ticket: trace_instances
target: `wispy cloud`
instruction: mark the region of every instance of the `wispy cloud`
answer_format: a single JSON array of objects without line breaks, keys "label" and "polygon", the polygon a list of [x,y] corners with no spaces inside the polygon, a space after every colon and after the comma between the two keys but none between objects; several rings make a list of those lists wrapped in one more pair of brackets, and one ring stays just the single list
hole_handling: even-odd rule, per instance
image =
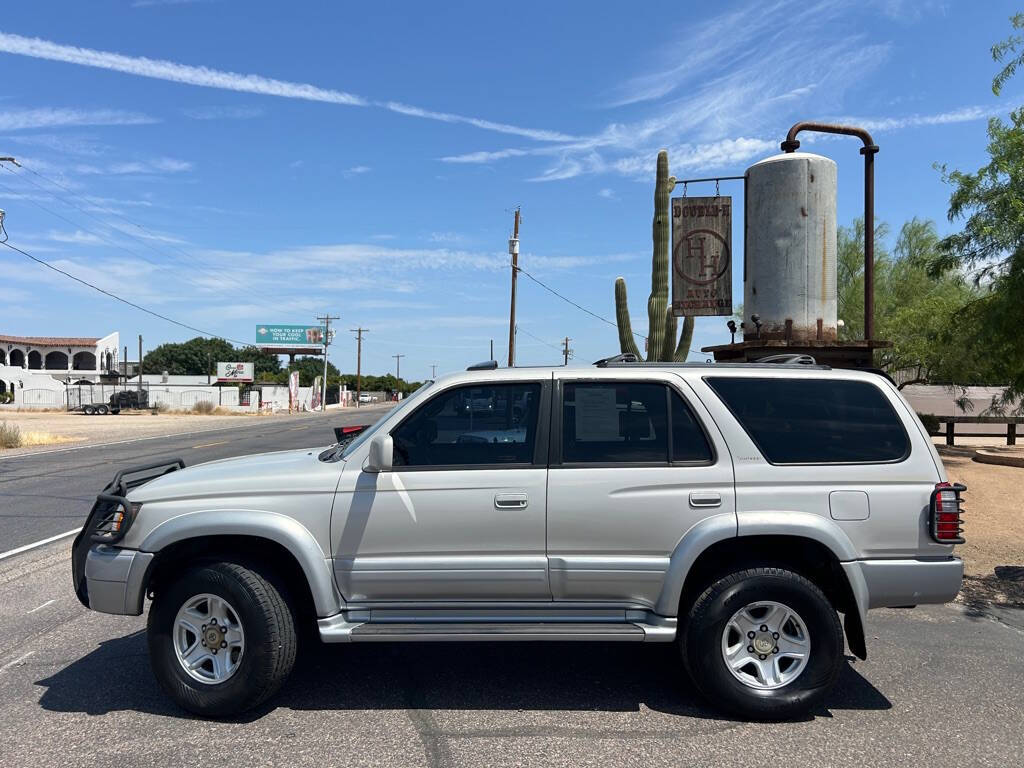
[{"label": "wispy cloud", "polygon": [[476,117],[437,111],[389,100],[371,100],[349,92],[303,83],[285,81],[254,74],[244,74],[150,58],[124,55],[112,52],[61,44],[41,39],[0,32],[0,52],[102,69],[137,76],[209,88],[350,106],[381,108],[398,114],[454,124],[464,124],[488,131],[520,136],[538,141],[568,141],[575,138],[561,132],[538,128],[523,127]]},{"label": "wispy cloud", "polygon": [[190,170],[194,167],[191,162],[165,157],[149,160],[120,162],[102,166],[91,164],[77,164],[71,169],[74,173],[85,176],[118,175],[141,175],[171,173],[182,173]]},{"label": "wispy cloud", "polygon": [[609,200],[616,199],[616,196],[614,190],[610,188],[603,188],[598,191],[598,196]]},{"label": "wispy cloud", "polygon": [[189,118],[202,121],[217,120],[245,120],[260,117],[265,114],[265,110],[255,106],[208,106],[204,107],[183,109],[182,113]]},{"label": "wispy cloud", "polygon": [[86,245],[97,245],[103,242],[101,238],[94,234],[80,230],[72,232],[61,232],[52,230],[46,235],[46,239],[55,242],[67,244]]},{"label": "wispy cloud", "polygon": [[1011,109],[1010,104],[996,107],[969,106],[935,114],[925,115],[917,114],[899,117],[878,118],[862,117],[851,117],[835,118],[839,121],[860,126],[871,132],[882,132],[916,127],[944,125],[977,121],[1005,113]]},{"label": "wispy cloud", "polygon": [[51,133],[36,133],[32,134],[16,134],[4,138],[21,145],[41,147],[63,154],[87,157],[97,157],[110,150],[109,146],[90,137]]},{"label": "wispy cloud", "polygon": [[363,165],[357,165],[349,168],[342,172],[344,177],[349,178],[359,175],[366,174],[372,170],[369,166]]},{"label": "wispy cloud", "polygon": [[156,119],[140,113],[117,110],[89,110],[49,107],[25,109],[14,107],[5,107],[0,113],[0,131],[11,131],[41,129],[65,126],[95,126],[138,125],[156,123]]}]

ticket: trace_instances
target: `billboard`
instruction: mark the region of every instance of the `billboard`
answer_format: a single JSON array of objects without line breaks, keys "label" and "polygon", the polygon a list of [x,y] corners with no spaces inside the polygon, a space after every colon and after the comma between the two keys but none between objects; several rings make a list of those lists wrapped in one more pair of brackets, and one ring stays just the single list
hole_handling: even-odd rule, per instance
[{"label": "billboard", "polygon": [[323,326],[294,325],[284,324],[259,324],[256,328],[256,346],[281,346],[286,347],[323,346],[325,332]]},{"label": "billboard", "polygon": [[254,378],[254,363],[250,362],[217,362],[217,382],[253,382]]},{"label": "billboard", "polygon": [[733,315],[731,278],[732,258],[731,250],[732,212],[731,196],[685,197],[672,199],[672,311],[675,316],[696,316]]}]

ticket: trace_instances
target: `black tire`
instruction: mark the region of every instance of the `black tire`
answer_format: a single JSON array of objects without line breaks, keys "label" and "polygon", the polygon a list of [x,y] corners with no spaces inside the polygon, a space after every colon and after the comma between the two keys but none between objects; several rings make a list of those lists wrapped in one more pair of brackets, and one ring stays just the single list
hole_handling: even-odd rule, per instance
[{"label": "black tire", "polygon": [[[259,573],[236,563],[220,562],[193,567],[157,594],[149,612],[147,631],[151,667],[161,687],[182,708],[205,717],[223,717],[238,714],[259,705],[275,693],[289,676],[295,661],[297,645],[294,618],[282,593],[272,582]],[[206,593],[216,595],[228,601],[235,609],[245,635],[245,646],[236,672],[221,683],[205,683],[194,680],[183,668],[176,655],[173,632],[177,612],[191,597]]]},{"label": "black tire", "polygon": [[[777,567],[758,567],[732,573],[715,581],[689,607],[680,636],[680,647],[686,668],[699,691],[715,706],[745,718],[760,720],[781,720],[804,716],[820,705],[839,675],[844,660],[842,631],[836,610],[818,587],[799,574]],[[793,681],[779,688],[761,689],[750,687],[739,680],[730,672],[722,652],[723,634],[731,618],[745,606],[759,601],[774,601],[794,609],[805,622],[811,649],[805,668]]]},{"label": "black tire", "polygon": [[90,416],[95,414],[95,408],[92,406],[83,406],[83,413]]},{"label": "black tire", "polygon": [[101,405],[96,408],[98,415],[107,415],[108,411],[108,409],[106,405]]}]

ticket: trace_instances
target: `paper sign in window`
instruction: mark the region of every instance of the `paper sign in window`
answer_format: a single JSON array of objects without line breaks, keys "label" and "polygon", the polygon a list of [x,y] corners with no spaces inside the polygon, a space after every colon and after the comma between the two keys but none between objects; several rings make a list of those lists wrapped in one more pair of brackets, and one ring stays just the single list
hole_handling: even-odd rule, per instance
[{"label": "paper sign in window", "polygon": [[616,390],[612,387],[575,387],[575,417],[576,437],[577,441],[614,441],[620,439],[619,412],[616,401]]}]

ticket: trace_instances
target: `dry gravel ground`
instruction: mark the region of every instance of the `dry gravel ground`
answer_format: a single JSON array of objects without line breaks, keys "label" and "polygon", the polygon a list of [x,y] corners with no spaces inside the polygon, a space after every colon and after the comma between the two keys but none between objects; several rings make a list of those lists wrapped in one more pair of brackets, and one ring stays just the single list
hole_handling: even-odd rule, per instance
[{"label": "dry gravel ground", "polygon": [[[217,414],[203,415],[184,413],[123,412],[118,415],[94,416],[56,411],[0,411],[0,422],[17,425],[23,433],[46,433],[58,438],[62,447],[107,443],[138,438],[177,434],[253,424],[258,420],[273,420],[287,414]],[[0,449],[0,457],[35,452],[46,449],[38,446],[24,446],[16,449]]]},{"label": "dry gravel ground", "polygon": [[961,482],[966,485],[964,522],[966,543],[956,548],[965,561],[965,582],[959,600],[967,604],[986,603],[999,606],[1024,608],[1024,510],[1017,494],[1024,485],[1024,468],[984,464],[971,460],[976,446],[938,447],[951,482]]}]

